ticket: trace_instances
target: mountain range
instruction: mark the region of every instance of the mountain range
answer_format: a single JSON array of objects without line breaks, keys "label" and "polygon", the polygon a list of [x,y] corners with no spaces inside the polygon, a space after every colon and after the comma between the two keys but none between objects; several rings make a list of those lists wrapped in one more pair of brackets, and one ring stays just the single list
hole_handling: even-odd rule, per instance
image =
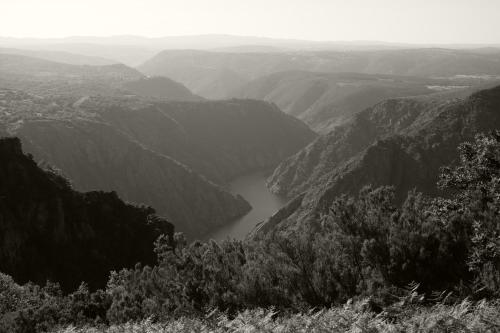
[{"label": "mountain range", "polygon": [[285,112],[302,120],[315,130],[321,133],[326,133],[350,118],[358,112],[386,99],[398,97],[416,96],[430,94],[445,90],[461,90],[469,88],[469,85],[458,83],[453,80],[380,74],[334,73],[299,71],[280,72],[257,78],[248,83],[233,93],[237,96],[265,100],[275,103]]},{"label": "mountain range", "polygon": [[138,70],[148,75],[167,76],[185,85],[196,94],[213,99],[234,97],[234,92],[252,80],[275,73],[290,71],[304,71],[328,73],[346,73],[379,74],[436,78],[460,79],[462,83],[465,78],[477,80],[498,77],[500,73],[500,51],[493,49],[486,51],[482,49],[461,50],[433,48],[420,49],[357,51],[297,51],[262,53],[220,52],[214,52],[199,50],[165,50],[138,66]]},{"label": "mountain range", "polygon": [[[436,48],[461,49],[494,48],[499,47],[500,44],[417,44],[362,40],[346,41],[321,41],[251,36],[243,36],[223,34],[205,34],[201,35],[187,35],[155,37],[147,37],[132,35],[100,36],[73,36],[62,38],[22,38],[0,37],[0,44],[10,47],[39,49],[44,50],[60,50],[94,56],[98,55],[113,58],[119,57],[133,61],[146,58],[148,53],[168,49],[187,49],[212,50],[245,48],[249,47],[253,50],[269,52],[269,48],[279,49],[283,51],[298,50],[323,50],[350,51],[395,49]],[[125,61],[126,65],[136,65]]]}]

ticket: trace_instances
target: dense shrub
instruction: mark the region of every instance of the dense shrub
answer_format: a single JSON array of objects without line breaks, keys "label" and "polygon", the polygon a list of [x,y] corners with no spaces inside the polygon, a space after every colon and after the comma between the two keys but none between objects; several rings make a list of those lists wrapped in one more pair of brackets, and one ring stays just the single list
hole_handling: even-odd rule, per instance
[{"label": "dense shrub", "polygon": [[72,324],[77,325],[105,323],[107,310],[110,305],[110,297],[102,290],[90,294],[87,286],[83,284],[74,292],[68,295],[64,295],[59,285],[49,282],[43,287],[30,283],[21,286],[17,284],[8,276],[0,274],[0,332],[44,332],[58,325],[67,325]]}]

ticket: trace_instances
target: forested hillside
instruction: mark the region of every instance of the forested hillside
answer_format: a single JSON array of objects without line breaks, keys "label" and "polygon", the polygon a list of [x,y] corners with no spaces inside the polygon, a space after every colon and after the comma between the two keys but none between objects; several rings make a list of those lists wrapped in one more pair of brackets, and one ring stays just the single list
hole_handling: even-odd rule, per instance
[{"label": "forested hillside", "polygon": [[[174,227],[170,222],[155,215],[154,209],[146,206],[133,206],[122,201],[115,192],[92,191],[83,193],[73,190],[66,179],[51,170],[47,171],[40,169],[32,158],[22,152],[20,140],[16,138],[2,138],[0,145],[0,271],[14,277],[17,282],[24,283],[28,281],[43,284],[48,280],[60,283],[65,291],[75,290],[84,280],[91,288],[103,288],[111,270],[132,267],[138,262],[145,264],[152,264],[156,261],[152,244],[161,233],[172,238]],[[0,292],[4,296],[2,288]]]},{"label": "forested hillside", "polygon": [[[476,133],[486,132],[500,128],[500,86],[494,88],[480,91],[464,99],[441,100],[405,98],[385,101],[360,113],[350,122],[326,135],[321,137],[297,154],[281,164],[269,180],[270,187],[274,190],[292,197],[306,191],[292,209],[283,209],[289,213],[283,220],[283,224],[300,224],[300,221],[313,220],[323,212],[338,195],[345,194],[355,195],[364,185],[391,185],[395,187],[396,200],[402,201],[408,191],[414,188],[427,194],[434,195],[439,193],[435,185],[437,181],[440,167],[457,161],[458,157],[455,148],[460,142],[472,139]],[[273,218],[271,224],[281,223],[279,218]]]},{"label": "forested hillside", "polygon": [[272,169],[285,158],[296,152],[314,139],[316,135],[303,123],[283,113],[275,106],[265,102],[253,100],[236,100],[195,103],[150,103],[137,106],[130,101],[108,101],[100,99],[88,99],[80,108],[96,114],[105,122],[120,130],[147,147],[157,152],[170,156],[217,183],[223,184],[237,176],[258,170]]}]

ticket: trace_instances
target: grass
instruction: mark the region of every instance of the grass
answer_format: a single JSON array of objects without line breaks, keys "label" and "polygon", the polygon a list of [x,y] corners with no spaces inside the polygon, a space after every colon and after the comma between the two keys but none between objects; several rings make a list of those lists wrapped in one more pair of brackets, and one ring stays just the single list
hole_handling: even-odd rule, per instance
[{"label": "grass", "polygon": [[354,332],[358,333],[399,332],[500,332],[500,304],[484,301],[473,303],[466,300],[454,305],[446,305],[440,304],[429,307],[418,306],[400,307],[391,307],[378,314],[364,310],[362,303],[353,304],[307,313],[288,315],[282,315],[272,310],[257,309],[241,312],[237,317],[230,319],[225,315],[214,312],[203,318],[189,318],[185,317],[167,322],[154,322],[150,320],[106,327],[66,327],[55,332],[62,333],[156,333],[211,332],[249,332]]}]

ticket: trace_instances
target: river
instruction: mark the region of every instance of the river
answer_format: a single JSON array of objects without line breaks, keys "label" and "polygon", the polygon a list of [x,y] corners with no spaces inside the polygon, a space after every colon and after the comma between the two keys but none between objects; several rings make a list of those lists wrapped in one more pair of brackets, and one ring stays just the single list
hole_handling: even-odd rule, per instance
[{"label": "river", "polygon": [[230,190],[232,193],[239,194],[249,202],[253,209],[244,216],[210,234],[207,238],[220,241],[227,238],[242,239],[253,229],[255,225],[269,217],[286,204],[287,200],[270,192],[267,188],[265,183],[266,179],[266,174],[262,172],[258,172],[240,177],[230,183]]}]

